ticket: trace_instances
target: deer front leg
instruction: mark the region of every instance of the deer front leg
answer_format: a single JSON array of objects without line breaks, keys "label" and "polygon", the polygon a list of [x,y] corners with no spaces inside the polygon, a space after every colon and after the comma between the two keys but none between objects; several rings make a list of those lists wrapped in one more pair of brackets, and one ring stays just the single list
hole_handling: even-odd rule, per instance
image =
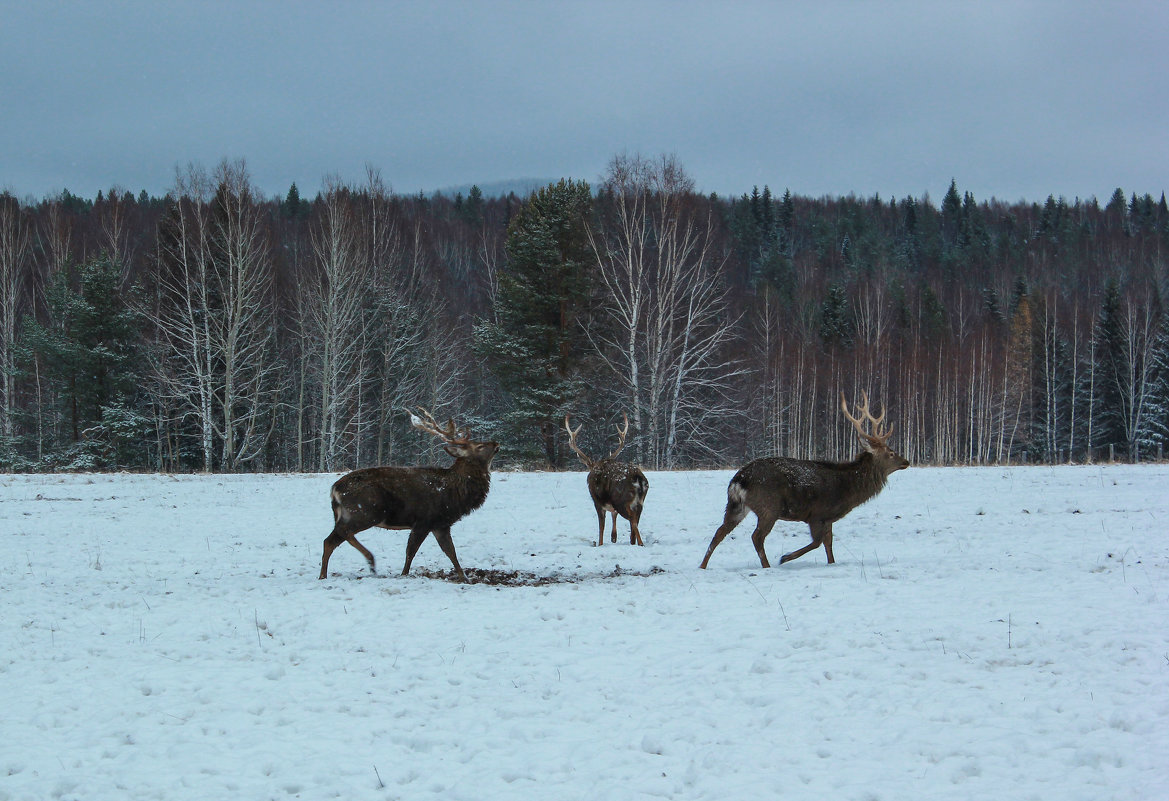
[{"label": "deer front leg", "polygon": [[833,541],[832,523],[827,523],[824,528],[823,541],[826,552],[828,564],[834,564],[834,559],[832,547]]},{"label": "deer front leg", "polygon": [[426,529],[412,529],[410,533],[407,545],[405,564],[402,573],[403,576],[408,575],[413,559],[418,549],[430,532]]},{"label": "deer front leg", "polygon": [[450,527],[433,530],[434,535],[440,547],[450,560],[460,581],[466,583],[466,578],[462,568],[459,564],[451,536]]},{"label": "deer front leg", "polygon": [[618,514],[616,510],[611,511],[612,523],[611,542],[615,544],[617,541],[617,524]]}]

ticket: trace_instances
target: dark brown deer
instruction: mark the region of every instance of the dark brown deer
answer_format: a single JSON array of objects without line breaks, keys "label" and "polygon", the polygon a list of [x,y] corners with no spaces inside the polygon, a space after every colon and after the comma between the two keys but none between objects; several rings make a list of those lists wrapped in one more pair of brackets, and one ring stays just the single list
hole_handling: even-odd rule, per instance
[{"label": "dark brown deer", "polygon": [[371,572],[376,572],[374,556],[356,539],[355,534],[373,527],[410,531],[402,575],[407,575],[418,548],[431,532],[451,562],[460,581],[466,578],[456,556],[450,530],[455,522],[483,504],[490,487],[490,463],[499,449],[499,443],[472,441],[466,429],[457,431],[453,419],[441,428],[430,412],[419,408],[420,416],[410,413],[412,426],[445,440],[444,450],[456,459],[448,468],[422,467],[378,467],[356,470],[345,475],[332,486],[331,497],[335,526],[324,542],[320,579],[326,578],[329,559],[335,547],[347,541],[367,559]]},{"label": "dark brown deer", "polygon": [[[782,556],[780,564],[796,559],[823,544],[829,564],[834,564],[832,524],[879,493],[885,485],[890,473],[909,467],[909,462],[887,446],[893,428],[881,429],[885,410],[875,419],[869,412],[867,394],[862,393],[863,403],[858,409],[860,417],[851,415],[842,392],[841,408],[856,429],[864,451],[851,462],[841,463],[774,457],[752,461],[737,472],[728,486],[728,500],[722,524],[715,533],[700,567],[706,568],[712,553],[722,540],[753,510],[759,521],[751,538],[763,568],[770,567],[763,543],[777,520],[805,522],[809,525],[812,539],[810,544]],[[864,431],[865,422],[871,424],[871,431]]]},{"label": "dark brown deer", "polygon": [[587,483],[596,511],[599,525],[598,546],[602,546],[604,541],[605,511],[612,512],[612,543],[617,542],[617,514],[631,522],[630,544],[644,545],[639,530],[639,521],[649,486],[647,479],[639,467],[616,461],[616,457],[623,448],[629,426],[627,415],[623,414],[624,428],[618,428],[619,441],[615,450],[602,460],[592,460],[577,446],[576,437],[581,429],[580,424],[574,431],[569,424],[569,416],[565,417],[565,427],[569,435],[569,445],[588,469]]}]

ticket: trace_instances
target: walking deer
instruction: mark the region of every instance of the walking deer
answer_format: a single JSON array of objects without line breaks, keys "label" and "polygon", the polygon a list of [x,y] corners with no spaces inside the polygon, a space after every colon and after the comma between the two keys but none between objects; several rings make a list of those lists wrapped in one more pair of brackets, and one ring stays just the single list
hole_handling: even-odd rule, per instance
[{"label": "walking deer", "polygon": [[639,530],[639,521],[649,486],[647,478],[638,467],[620,462],[615,459],[624,446],[629,427],[628,416],[623,414],[624,426],[618,429],[619,441],[615,450],[602,460],[592,460],[577,446],[576,437],[582,426],[572,429],[569,423],[569,415],[565,416],[565,428],[569,435],[569,444],[589,471],[587,478],[587,485],[596,510],[599,525],[598,546],[604,545],[605,511],[612,512],[612,543],[617,542],[617,514],[631,522],[630,544],[644,545]]},{"label": "walking deer", "polygon": [[[777,520],[805,522],[809,525],[812,539],[810,544],[782,556],[780,564],[800,557],[823,544],[829,564],[834,564],[832,524],[879,493],[884,487],[890,473],[909,467],[909,462],[887,446],[893,428],[881,429],[886,414],[883,406],[880,417],[874,418],[869,411],[867,394],[862,392],[863,405],[857,407],[860,417],[850,414],[845,398],[841,392],[841,409],[856,430],[864,451],[852,462],[840,463],[774,457],[755,460],[740,469],[730,482],[724,520],[715,533],[700,567],[705,569],[715,548],[752,510],[759,520],[751,539],[764,569],[770,567],[763,543]],[[871,431],[864,430],[865,422],[871,425]]]},{"label": "walking deer", "polygon": [[341,542],[348,542],[367,559],[371,572],[376,573],[374,556],[356,539],[355,534],[373,527],[410,531],[402,575],[407,575],[418,548],[431,532],[452,564],[459,579],[465,581],[465,576],[457,558],[450,531],[453,524],[483,504],[490,487],[490,463],[500,447],[496,442],[471,441],[468,429],[457,430],[453,419],[441,427],[429,411],[419,408],[420,417],[410,412],[412,426],[443,439],[445,451],[456,459],[448,468],[424,467],[378,467],[355,470],[340,478],[331,489],[331,502],[336,526],[324,541],[320,579],[326,579],[330,555]]}]

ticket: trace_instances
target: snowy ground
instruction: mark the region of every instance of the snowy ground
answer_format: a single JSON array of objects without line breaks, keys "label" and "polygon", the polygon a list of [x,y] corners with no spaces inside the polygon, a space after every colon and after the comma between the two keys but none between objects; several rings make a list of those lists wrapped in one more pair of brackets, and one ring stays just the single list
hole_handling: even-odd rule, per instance
[{"label": "snowy ground", "polygon": [[[894,475],[883,494],[836,525],[836,566],[827,566],[822,550],[772,570],[760,570],[750,540],[752,516],[715,552],[708,571],[696,569],[722,513],[730,472],[653,473],[643,525],[646,548],[630,547],[624,520],[618,545],[594,546],[595,520],[581,474],[496,474],[486,506],[454,527],[454,539],[464,567],[526,573],[552,581],[540,586],[461,585],[425,575],[400,578],[406,533],[377,530],[361,536],[380,561],[374,578],[355,549],[338,548],[327,581],[317,581],[322,538],[330,531],[329,476],[0,476],[0,801],[12,799],[643,799],[1167,799],[1169,790],[1169,467],[910,469]],[[806,541],[807,527],[780,523],[767,543],[772,560]],[[450,566],[432,539],[415,560],[415,572],[434,575]]]}]

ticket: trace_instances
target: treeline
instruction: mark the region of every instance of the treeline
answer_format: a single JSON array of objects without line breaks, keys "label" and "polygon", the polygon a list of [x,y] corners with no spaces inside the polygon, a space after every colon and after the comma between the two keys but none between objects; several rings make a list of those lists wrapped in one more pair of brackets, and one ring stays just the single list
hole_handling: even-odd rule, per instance
[{"label": "treeline", "polygon": [[1116,191],[1108,202],[1048,197],[1044,203],[978,201],[953,182],[944,198],[807,198],[755,189],[736,198],[701,195],[675,158],[615,157],[598,184],[563,179],[526,197],[400,196],[372,168],[358,185],[326,180],[310,199],[293,185],[283,199],[262,197],[241,161],[181,171],[165,198],[114,188],[89,201],[66,192],[37,202],[0,194],[0,469],[10,471],[87,469],[333,471],[381,463],[438,460],[432,444],[409,427],[404,408],[421,405],[504,444],[499,461],[529,467],[574,467],[563,417],[586,423],[580,438],[587,451],[608,453],[623,412],[632,423],[626,452],[649,468],[731,466],[764,454],[840,459],[856,451],[855,433],[839,412],[841,392],[853,401],[862,390],[889,409],[896,444],[915,463],[1052,462],[1159,458],[1169,430],[1169,323],[1165,306],[1169,218],[1165,197]]}]

